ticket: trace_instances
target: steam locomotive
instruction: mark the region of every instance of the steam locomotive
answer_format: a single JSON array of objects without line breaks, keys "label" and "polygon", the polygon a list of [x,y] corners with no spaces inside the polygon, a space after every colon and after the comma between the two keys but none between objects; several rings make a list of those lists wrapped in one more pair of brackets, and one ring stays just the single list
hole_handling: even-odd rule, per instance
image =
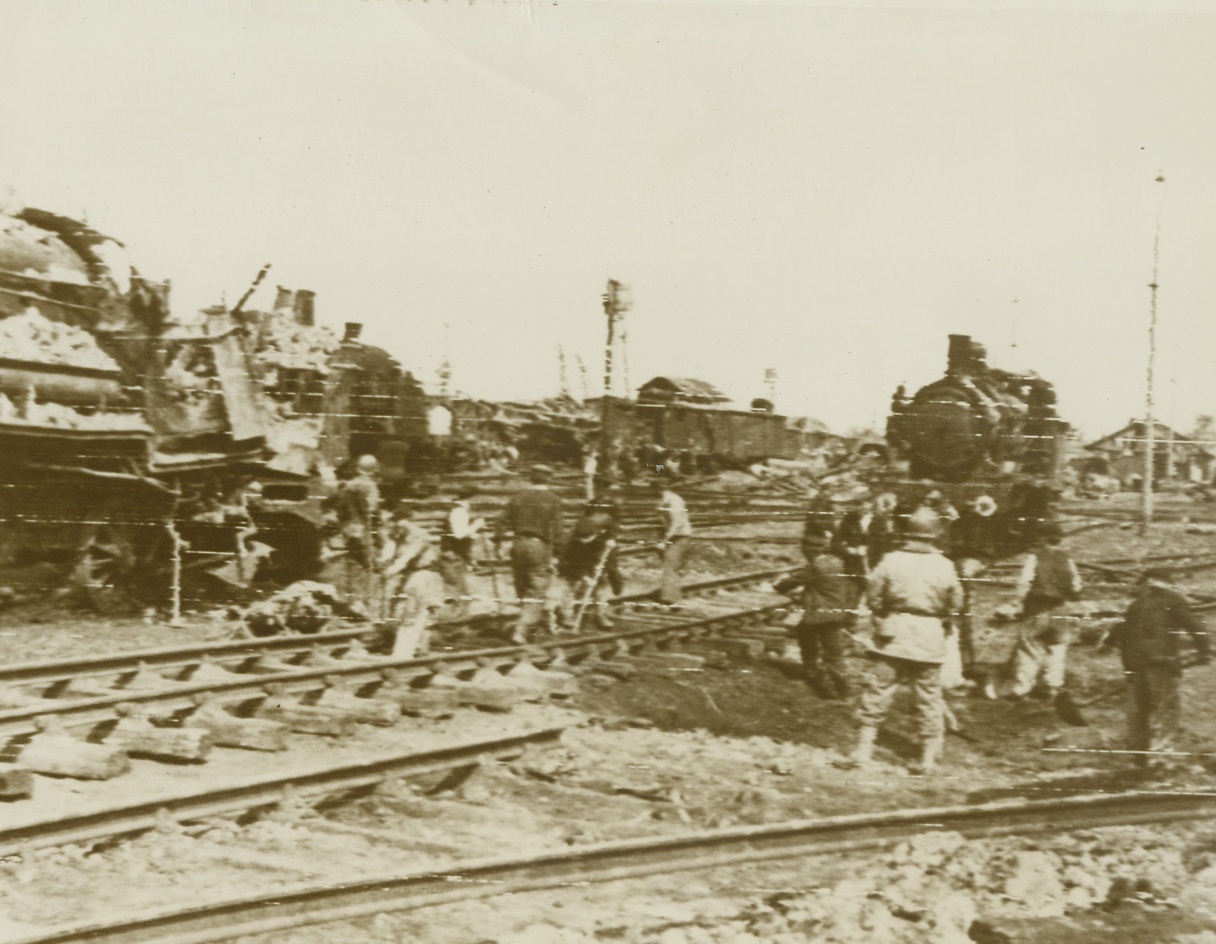
[{"label": "steam locomotive", "polygon": [[995,500],[999,517],[994,524],[1003,550],[1017,550],[1033,539],[1037,523],[1051,516],[1069,425],[1057,414],[1057,399],[1052,383],[1032,373],[1013,373],[988,366],[986,349],[967,335],[949,335],[946,375],[909,396],[901,385],[893,396],[885,434],[894,461],[906,464],[906,474],[893,489],[902,494],[912,489],[938,489],[958,507],[983,494]]}]

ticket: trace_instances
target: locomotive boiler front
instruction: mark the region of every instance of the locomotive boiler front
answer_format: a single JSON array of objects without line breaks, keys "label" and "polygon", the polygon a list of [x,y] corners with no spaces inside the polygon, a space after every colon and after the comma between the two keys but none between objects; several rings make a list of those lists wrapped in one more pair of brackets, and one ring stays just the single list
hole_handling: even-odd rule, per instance
[{"label": "locomotive boiler front", "polygon": [[1055,415],[1055,395],[1049,383],[1032,375],[1018,375],[988,367],[985,349],[966,335],[950,335],[946,376],[907,397],[897,390],[888,424],[888,439],[894,451],[907,457],[911,477],[960,482],[1002,473],[1021,472],[1040,475],[1052,472],[1060,434],[1066,426]]}]

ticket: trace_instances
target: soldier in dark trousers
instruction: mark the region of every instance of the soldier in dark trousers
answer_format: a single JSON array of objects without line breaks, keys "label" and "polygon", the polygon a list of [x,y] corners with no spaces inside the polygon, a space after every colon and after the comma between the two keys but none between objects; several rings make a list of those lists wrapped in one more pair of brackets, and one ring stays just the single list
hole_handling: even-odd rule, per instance
[{"label": "soldier in dark trousers", "polygon": [[803,547],[808,553],[808,563],[803,573],[779,582],[775,588],[780,592],[792,595],[800,590],[803,613],[797,634],[807,684],[821,697],[830,700],[846,700],[851,693],[845,663],[846,637],[856,618],[855,610],[859,596],[855,580],[847,573],[844,561],[837,555],[830,552],[831,532],[820,526],[817,530],[805,529],[802,540]]},{"label": "soldier in dark trousers", "polygon": [[1142,577],[1138,595],[1122,619],[1107,636],[1104,646],[1120,650],[1127,688],[1126,703],[1129,728],[1128,749],[1134,751],[1137,765],[1148,766],[1165,762],[1172,751],[1181,713],[1180,684],[1183,668],[1183,637],[1187,636],[1196,653],[1196,665],[1210,662],[1210,642],[1204,626],[1182,595],[1167,585],[1168,572],[1150,569]]}]

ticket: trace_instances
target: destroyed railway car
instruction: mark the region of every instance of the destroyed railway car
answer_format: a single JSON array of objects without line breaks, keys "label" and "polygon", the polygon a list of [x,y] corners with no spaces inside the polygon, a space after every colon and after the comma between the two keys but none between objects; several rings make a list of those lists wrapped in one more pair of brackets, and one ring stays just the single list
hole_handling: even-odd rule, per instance
[{"label": "destroyed railway car", "polygon": [[169,313],[168,284],[145,281],[126,259],[123,245],[74,220],[32,208],[0,215],[0,489],[0,567],[18,567],[29,563],[60,564],[79,587],[99,600],[113,593],[165,598],[196,572],[225,569],[239,577],[253,568],[241,536],[249,528],[241,491],[266,458],[265,413],[234,324],[218,319],[194,325],[175,324]]},{"label": "destroyed railway car", "polygon": [[734,410],[688,403],[630,401],[611,398],[603,410],[610,438],[625,450],[658,445],[667,455],[680,454],[692,456],[699,470],[709,472],[724,468],[738,468],[771,458],[795,458],[798,454],[798,438],[789,431],[787,417],[769,412]]}]

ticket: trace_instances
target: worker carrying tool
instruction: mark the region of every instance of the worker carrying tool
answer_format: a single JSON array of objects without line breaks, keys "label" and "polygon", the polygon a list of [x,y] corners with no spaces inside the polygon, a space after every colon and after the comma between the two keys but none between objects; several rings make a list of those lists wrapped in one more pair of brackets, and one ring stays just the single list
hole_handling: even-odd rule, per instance
[{"label": "worker carrying tool", "polygon": [[609,629],[614,625],[608,613],[608,601],[611,595],[619,594],[623,587],[616,550],[619,527],[619,510],[615,502],[601,490],[600,494],[587,504],[581,517],[575,525],[559,564],[558,573],[569,587],[566,605],[573,601],[576,607],[571,621],[575,630],[580,627],[584,612],[589,613],[593,627],[600,629]]}]

